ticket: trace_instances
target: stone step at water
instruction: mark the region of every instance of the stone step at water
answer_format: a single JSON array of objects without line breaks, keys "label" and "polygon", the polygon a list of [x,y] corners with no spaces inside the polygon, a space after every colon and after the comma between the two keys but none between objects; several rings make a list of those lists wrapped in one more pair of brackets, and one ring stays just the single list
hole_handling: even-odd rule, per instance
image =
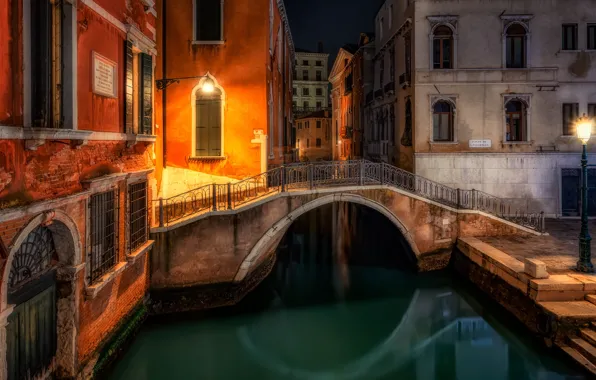
[{"label": "stone step at water", "polygon": [[573,359],[589,371],[595,375],[596,375],[596,366],[575,349],[569,346],[565,345],[561,345],[560,348]]},{"label": "stone step at water", "polygon": [[596,364],[596,348],[588,342],[581,338],[577,337],[569,337],[569,346],[575,349],[593,364]]},{"label": "stone step at water", "polygon": [[538,302],[537,304],[556,316],[558,318],[575,318],[583,320],[587,323],[592,320],[596,320],[596,305],[586,301],[576,301],[554,302]]},{"label": "stone step at water", "polygon": [[586,301],[587,301],[595,305],[596,305],[596,295],[590,294],[589,294],[585,296]]},{"label": "stone step at water", "polygon": [[580,329],[580,336],[589,343],[593,346],[596,347],[596,331],[587,328],[585,329]]}]

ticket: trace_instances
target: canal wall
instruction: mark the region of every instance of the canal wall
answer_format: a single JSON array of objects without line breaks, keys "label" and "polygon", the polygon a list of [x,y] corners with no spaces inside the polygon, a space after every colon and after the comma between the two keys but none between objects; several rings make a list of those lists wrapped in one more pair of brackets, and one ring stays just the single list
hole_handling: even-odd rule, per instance
[{"label": "canal wall", "polygon": [[326,189],[278,194],[249,204],[241,208],[200,215],[166,226],[152,229],[151,237],[155,242],[151,256],[151,298],[157,302],[153,312],[175,312],[174,300],[180,299],[180,308],[186,310],[190,307],[185,301],[192,292],[205,293],[201,301],[194,304],[195,309],[225,305],[237,302],[253,285],[243,286],[243,282],[266,277],[260,269],[263,263],[271,263],[277,246],[291,224],[299,216],[324,205],[336,202],[357,203],[373,209],[386,216],[400,232],[411,249],[420,272],[445,268],[450,260],[452,250],[458,238],[464,236],[492,236],[513,235],[526,236],[535,232],[486,214],[476,211],[454,209],[386,186],[371,186],[337,189]]}]

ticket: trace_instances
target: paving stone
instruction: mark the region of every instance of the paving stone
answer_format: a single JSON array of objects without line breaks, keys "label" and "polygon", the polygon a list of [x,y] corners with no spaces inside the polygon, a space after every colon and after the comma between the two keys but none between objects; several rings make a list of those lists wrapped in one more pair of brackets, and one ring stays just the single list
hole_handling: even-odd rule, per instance
[{"label": "paving stone", "polygon": [[570,318],[574,317],[579,318],[590,318],[596,319],[596,305],[586,301],[571,301],[567,302],[538,302],[538,304],[547,310],[559,317]]}]

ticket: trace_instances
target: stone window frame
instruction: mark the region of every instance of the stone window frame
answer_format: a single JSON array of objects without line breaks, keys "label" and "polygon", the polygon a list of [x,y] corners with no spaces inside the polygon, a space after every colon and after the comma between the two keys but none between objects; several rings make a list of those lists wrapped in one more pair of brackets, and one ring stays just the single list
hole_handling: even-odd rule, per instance
[{"label": "stone window frame", "polygon": [[[203,76],[194,88],[191,91],[191,110],[192,114],[191,119],[191,138],[192,140],[190,146],[191,149],[189,157],[194,160],[200,159],[211,160],[221,160],[225,159],[225,142],[224,138],[225,134],[225,115],[226,99],[227,99],[225,90],[219,83],[216,78],[209,72]],[[214,88],[218,89],[221,93],[221,151],[220,156],[212,156],[196,157],[196,107],[197,93],[202,87],[204,83],[207,79],[211,79],[213,83]]]},{"label": "stone window frame", "polygon": [[220,40],[209,40],[211,41],[197,40],[195,39],[197,35],[197,25],[196,8],[196,4],[197,0],[193,0],[192,17],[193,21],[193,25],[192,45],[220,45],[225,43],[224,32],[225,34],[224,17],[224,9],[225,11],[224,2],[226,0],[220,0]]},{"label": "stone window frame", "polygon": [[[429,95],[429,134],[430,132],[429,139],[430,143],[434,145],[450,145],[459,144],[458,137],[458,117],[457,106],[459,95],[455,94],[446,94],[442,95]],[[450,103],[452,107],[453,117],[453,137],[452,141],[434,141],[434,136],[433,113],[434,105],[440,101],[444,101]]]},{"label": "stone window frame", "polygon": [[[531,104],[532,94],[524,93],[510,93],[506,94],[502,94],[502,145],[532,145],[531,132],[532,121],[531,112],[532,109]],[[507,131],[506,118],[506,104],[511,100],[516,100],[520,101],[525,105],[526,115],[525,126],[526,124],[526,141],[507,141],[506,136]]]},{"label": "stone window frame", "polygon": [[[457,58],[458,54],[458,22],[459,16],[453,15],[449,15],[445,16],[428,16],[427,19],[430,25],[429,40],[429,70],[454,70],[458,68],[458,62]],[[451,29],[453,42],[452,51],[452,68],[448,69],[434,69],[433,54],[434,36],[435,38],[434,31],[440,26],[445,26]]]},{"label": "stone window frame", "polygon": [[[531,35],[530,22],[534,15],[503,15],[500,16],[502,23],[502,68],[509,70],[523,70],[531,68]],[[507,29],[513,24],[519,24],[526,30],[525,43],[525,68],[507,68]]]}]

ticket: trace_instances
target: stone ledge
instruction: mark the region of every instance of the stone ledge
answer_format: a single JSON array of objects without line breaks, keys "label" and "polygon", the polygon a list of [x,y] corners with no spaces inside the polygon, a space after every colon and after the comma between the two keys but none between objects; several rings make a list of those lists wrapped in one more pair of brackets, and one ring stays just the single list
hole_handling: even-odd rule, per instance
[{"label": "stone ledge", "polygon": [[484,242],[476,238],[458,238],[457,247],[463,254],[480,267],[501,278],[510,285],[518,289],[533,300],[537,302],[546,301],[582,301],[587,294],[596,293],[596,276],[576,273],[554,275],[541,279],[533,278],[526,273],[524,263]]},{"label": "stone ledge", "polygon": [[133,264],[140,258],[144,256],[153,246],[155,242],[154,240],[148,240],[148,241],[138,248],[131,254],[126,254],[126,259],[128,263]]},{"label": "stone ledge", "polygon": [[110,271],[100,278],[97,282],[92,285],[85,287],[85,293],[86,299],[92,299],[96,298],[99,292],[106,286],[114,280],[116,276],[124,271],[129,264],[126,262],[119,262]]}]

